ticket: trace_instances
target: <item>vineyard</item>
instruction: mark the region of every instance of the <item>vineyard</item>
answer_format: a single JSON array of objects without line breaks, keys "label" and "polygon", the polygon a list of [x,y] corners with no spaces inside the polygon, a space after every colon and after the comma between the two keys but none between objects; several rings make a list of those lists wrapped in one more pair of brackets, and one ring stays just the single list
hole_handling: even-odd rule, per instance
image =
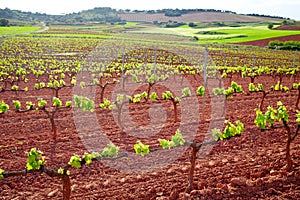
[{"label": "vineyard", "polygon": [[239,46],[211,45],[205,46],[181,42],[177,43],[134,39],[130,37],[86,37],[64,36],[50,37],[50,32],[45,35],[40,34],[2,38],[0,45],[0,188],[1,199],[236,199],[300,199],[300,138],[298,134],[300,127],[299,103],[300,99],[300,52],[284,51]]}]

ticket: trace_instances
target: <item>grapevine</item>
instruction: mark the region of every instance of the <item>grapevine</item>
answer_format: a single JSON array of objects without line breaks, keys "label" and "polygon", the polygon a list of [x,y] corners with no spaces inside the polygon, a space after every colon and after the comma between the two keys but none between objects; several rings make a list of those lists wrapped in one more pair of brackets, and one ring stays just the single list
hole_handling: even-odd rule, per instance
[{"label": "grapevine", "polygon": [[163,149],[169,149],[174,147],[181,146],[185,144],[185,141],[179,129],[177,129],[175,135],[172,136],[171,141],[164,139],[158,139],[159,142]]},{"label": "grapevine", "polygon": [[150,153],[149,145],[146,145],[144,144],[140,141],[139,141],[134,145],[134,149],[136,153],[137,154],[143,156],[144,156]]},{"label": "grapevine", "polygon": [[1,101],[0,104],[0,114],[2,114],[8,111],[9,109],[9,105],[7,104],[3,101]]},{"label": "grapevine", "polygon": [[281,101],[280,100],[277,104],[277,108],[274,108],[268,105],[268,109],[264,114],[261,110],[257,109],[256,112],[256,117],[254,122],[256,126],[257,126],[262,130],[266,130],[267,128],[265,127],[269,127],[271,129],[277,128],[273,125],[277,122],[282,122],[287,134],[286,151],[287,171],[291,171],[293,167],[293,164],[291,159],[290,150],[290,145],[292,141],[296,138],[300,129],[300,113],[298,110],[296,115],[297,119],[296,120],[297,124],[295,132],[292,132],[290,127],[289,120],[289,115],[287,111],[287,108],[283,105]]}]

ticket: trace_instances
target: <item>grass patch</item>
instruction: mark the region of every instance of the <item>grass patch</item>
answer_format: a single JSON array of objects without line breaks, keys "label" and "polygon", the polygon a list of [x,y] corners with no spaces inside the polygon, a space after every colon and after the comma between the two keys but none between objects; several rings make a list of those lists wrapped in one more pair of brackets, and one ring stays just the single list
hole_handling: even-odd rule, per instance
[{"label": "grass patch", "polygon": [[134,27],[142,23],[139,22],[126,22],[126,24],[122,26],[129,27]]},{"label": "grass patch", "polygon": [[0,36],[7,35],[12,35],[25,34],[30,33],[36,31],[40,29],[40,27],[0,27]]}]

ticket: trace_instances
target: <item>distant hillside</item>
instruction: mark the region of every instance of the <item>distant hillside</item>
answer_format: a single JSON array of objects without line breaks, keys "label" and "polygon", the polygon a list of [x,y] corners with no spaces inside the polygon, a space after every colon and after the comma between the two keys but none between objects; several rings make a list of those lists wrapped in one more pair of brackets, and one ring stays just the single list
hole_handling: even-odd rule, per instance
[{"label": "distant hillside", "polygon": [[121,21],[117,14],[117,10],[105,7],[104,7],[102,8],[96,8],[75,13],[63,15],[51,15],[36,13],[17,11],[19,10],[11,10],[7,8],[5,9],[0,9],[0,18],[3,18],[16,20],[33,22],[38,21],[44,21],[50,23],[83,23],[90,22],[94,23],[117,22]]},{"label": "distant hillside", "polygon": [[8,9],[0,9],[0,18],[4,18],[13,20],[17,20],[31,22],[37,22],[42,21],[50,23],[66,23],[70,24],[75,23],[112,23],[126,21],[151,22],[151,23],[156,21],[161,22],[175,21],[180,22],[253,22],[267,21],[274,22],[279,22],[286,18],[274,16],[268,16],[255,14],[243,15],[236,14],[235,12],[210,9],[173,9],[151,10],[142,11],[136,10],[132,11],[128,10],[117,10],[107,7],[101,7],[82,11],[81,12],[63,15],[50,15],[38,13],[26,12]]},{"label": "distant hillside", "polygon": [[281,22],[283,18],[267,17],[257,16],[241,15],[233,13],[225,12],[218,12],[213,11],[209,12],[193,12],[172,17],[164,15],[166,14],[164,13],[122,13],[117,15],[123,20],[129,21],[144,22],[156,22],[154,21],[163,22],[174,21],[187,23],[192,22],[259,22],[263,21],[276,22]]},{"label": "distant hillside", "polygon": [[108,22],[110,23],[115,22],[120,22],[121,20],[118,16],[116,10],[108,7],[104,7],[100,8],[101,7],[82,11],[81,12],[64,15],[62,18],[63,20],[61,21],[76,22],[99,22],[97,23]]},{"label": "distant hillside", "polygon": [[0,9],[0,18],[4,18],[12,20],[28,21],[32,22],[36,20],[39,21],[45,21],[54,20],[58,18],[59,16],[48,15],[46,14],[36,13],[28,12],[24,12],[17,10],[13,10],[6,8],[4,9]]}]

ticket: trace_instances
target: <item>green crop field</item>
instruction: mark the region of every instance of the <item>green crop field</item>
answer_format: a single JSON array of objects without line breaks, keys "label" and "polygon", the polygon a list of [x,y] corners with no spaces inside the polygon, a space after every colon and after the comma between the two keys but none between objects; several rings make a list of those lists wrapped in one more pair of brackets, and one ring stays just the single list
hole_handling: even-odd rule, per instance
[{"label": "green crop field", "polygon": [[260,26],[256,27],[245,27],[241,28],[225,29],[220,30],[220,32],[229,34],[224,36],[233,35],[244,35],[248,37],[239,37],[227,39],[222,39],[218,41],[220,42],[233,43],[251,41],[257,40],[270,38],[293,35],[300,34],[300,31],[279,30],[271,30],[264,26]]},{"label": "green crop field", "polygon": [[40,29],[40,27],[0,27],[0,36],[7,35],[15,35],[29,33],[36,31]]}]

